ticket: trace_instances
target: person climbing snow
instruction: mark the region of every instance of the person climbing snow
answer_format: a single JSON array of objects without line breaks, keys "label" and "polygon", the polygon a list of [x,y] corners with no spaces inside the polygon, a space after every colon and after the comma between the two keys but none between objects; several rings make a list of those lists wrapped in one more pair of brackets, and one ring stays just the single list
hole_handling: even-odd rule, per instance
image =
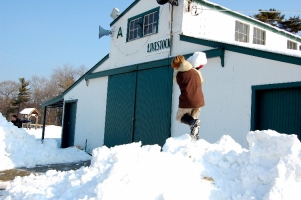
[{"label": "person climbing snow", "polygon": [[204,96],[202,90],[202,83],[203,79],[201,73],[194,68],[191,63],[187,61],[183,55],[177,55],[172,61],[171,65],[174,70],[177,70],[176,81],[179,86],[181,93],[179,97],[179,106],[176,117],[176,120],[182,123],[186,124],[190,126],[190,134],[192,138],[196,140],[199,139],[199,133],[200,121],[198,118],[200,113],[201,107],[205,106]]}]

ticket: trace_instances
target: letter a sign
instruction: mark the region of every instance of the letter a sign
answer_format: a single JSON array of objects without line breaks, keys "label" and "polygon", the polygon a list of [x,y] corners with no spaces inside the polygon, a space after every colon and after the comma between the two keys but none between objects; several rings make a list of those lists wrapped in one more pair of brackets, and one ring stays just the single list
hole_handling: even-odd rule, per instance
[{"label": "letter a sign", "polygon": [[121,26],[118,31],[117,38],[120,36],[123,37],[122,32]]}]

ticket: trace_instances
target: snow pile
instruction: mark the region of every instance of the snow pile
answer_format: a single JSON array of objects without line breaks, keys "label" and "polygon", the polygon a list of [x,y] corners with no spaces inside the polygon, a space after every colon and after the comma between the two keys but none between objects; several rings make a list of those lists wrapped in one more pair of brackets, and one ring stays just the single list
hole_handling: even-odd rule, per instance
[{"label": "snow pile", "polygon": [[244,149],[229,136],[223,136],[216,144],[210,144],[203,140],[199,141],[193,145],[191,145],[188,137],[185,142],[182,138],[168,139],[163,150],[176,154],[180,154],[191,157],[195,163],[202,163],[206,170],[201,175],[211,177],[215,180],[215,185],[219,190],[215,192],[219,199],[301,199],[301,192],[295,189],[301,187],[301,145],[296,135],[292,135],[280,134],[271,130],[265,131],[256,131],[248,133],[247,138],[249,145],[249,150]]},{"label": "snow pile", "polygon": [[220,140],[213,144],[201,139],[193,143],[189,135],[184,135],[180,137],[167,139],[162,152],[158,145],[141,146],[140,142],[108,148],[105,146],[93,149],[91,167],[83,167],[75,171],[60,172],[53,170],[48,171],[45,175],[37,176],[32,175],[24,178],[19,177],[14,180],[3,194],[6,199],[101,199],[105,200],[120,199],[171,200],[193,200],[197,199],[224,200],[231,199],[235,200],[248,199],[283,199],[294,200],[301,199],[301,192],[296,188],[301,188],[301,144],[295,135],[279,134],[273,130],[249,132],[247,138],[250,146],[249,150],[243,148],[228,135],[224,135]]},{"label": "snow pile", "polygon": [[59,149],[57,143],[54,139],[45,139],[43,144],[36,139],[34,135],[29,135],[23,128],[18,128],[4,118],[0,112],[0,171],[13,168],[22,167],[34,167],[37,165],[42,165],[54,163],[62,163],[73,162],[83,160],[90,160],[92,157],[75,147],[72,147],[64,149]]},{"label": "snow pile", "polygon": [[281,135],[274,131],[258,131],[248,134],[247,139],[249,143],[249,164],[243,168],[241,173],[242,181],[245,187],[244,188],[251,191],[264,194],[265,199],[301,199],[301,194],[300,190],[295,191],[297,188],[301,188],[301,148],[300,141],[298,140],[296,135],[289,135],[281,134]]}]

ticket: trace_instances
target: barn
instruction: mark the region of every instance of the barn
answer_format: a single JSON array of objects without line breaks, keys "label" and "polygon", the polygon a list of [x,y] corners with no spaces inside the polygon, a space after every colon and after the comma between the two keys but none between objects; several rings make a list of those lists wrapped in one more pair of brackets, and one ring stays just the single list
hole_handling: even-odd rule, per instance
[{"label": "barn", "polygon": [[109,147],[141,141],[143,145],[157,144],[162,146],[168,137],[176,137],[189,132],[188,127],[176,121],[175,117],[178,106],[178,99],[180,92],[178,86],[173,80],[174,72],[170,65],[174,56],[182,54],[187,58],[195,52],[205,52],[209,62],[202,69],[202,74],[204,78],[203,90],[206,104],[201,111],[200,118],[201,122],[200,137],[209,142],[216,142],[222,135],[229,135],[244,147],[248,146],[246,135],[251,130],[261,130],[272,129],[281,133],[296,134],[301,140],[301,53],[299,49],[301,45],[301,37],[260,22],[252,18],[233,11],[209,1],[195,0],[161,1],[151,0],[135,0],[131,5],[114,19],[110,25],[111,46],[108,54],[79,79],[68,89],[60,95],[43,103],[44,110],[55,107],[63,107],[62,148],[77,145],[90,152],[95,148],[105,145]]}]

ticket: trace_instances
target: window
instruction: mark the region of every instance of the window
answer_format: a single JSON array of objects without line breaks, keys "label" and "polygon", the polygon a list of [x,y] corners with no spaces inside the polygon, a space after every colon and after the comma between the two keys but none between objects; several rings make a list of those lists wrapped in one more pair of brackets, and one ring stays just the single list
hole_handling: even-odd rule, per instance
[{"label": "window", "polygon": [[296,43],[292,41],[288,40],[287,43],[287,49],[290,49],[297,50],[297,43]]},{"label": "window", "polygon": [[249,42],[249,25],[241,23],[241,22],[236,21],[235,32],[235,41],[242,42]]},{"label": "window", "polygon": [[150,14],[144,16],[144,24],[143,22],[144,32],[143,34],[144,36],[149,35],[155,33],[156,33],[157,27],[157,21],[158,21],[156,12],[154,12]]},{"label": "window", "polygon": [[159,7],[158,7],[149,11],[128,19],[128,35],[127,40],[130,41],[141,38],[145,36],[146,36],[157,33],[158,31]]},{"label": "window", "polygon": [[253,32],[253,43],[256,44],[265,45],[266,32],[257,28],[254,27]]},{"label": "window", "polygon": [[139,22],[141,19],[142,18],[139,18],[135,19],[131,21],[130,20],[129,29],[129,40],[131,40],[140,38],[141,26]]},{"label": "window", "polygon": [[301,52],[301,46],[300,44],[299,49]]}]

